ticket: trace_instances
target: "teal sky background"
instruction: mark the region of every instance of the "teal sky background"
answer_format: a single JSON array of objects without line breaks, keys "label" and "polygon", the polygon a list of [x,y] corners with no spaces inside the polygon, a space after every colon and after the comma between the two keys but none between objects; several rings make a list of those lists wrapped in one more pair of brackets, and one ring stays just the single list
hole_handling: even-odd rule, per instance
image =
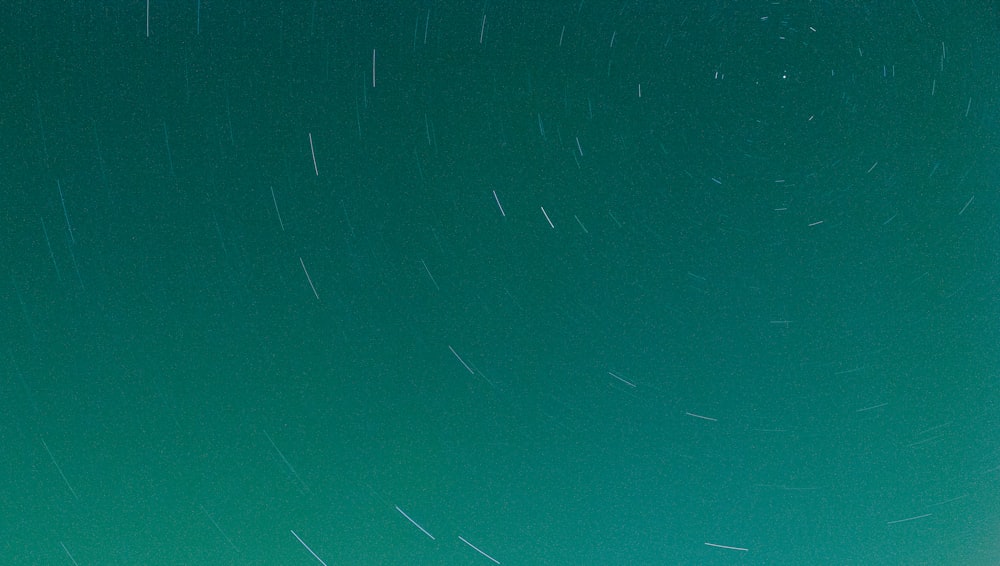
[{"label": "teal sky background", "polygon": [[994,565],[1000,562],[1000,20],[993,2],[640,2],[241,2],[153,0],[146,2],[6,2],[0,8],[0,560],[11,565],[373,564],[874,565]]}]

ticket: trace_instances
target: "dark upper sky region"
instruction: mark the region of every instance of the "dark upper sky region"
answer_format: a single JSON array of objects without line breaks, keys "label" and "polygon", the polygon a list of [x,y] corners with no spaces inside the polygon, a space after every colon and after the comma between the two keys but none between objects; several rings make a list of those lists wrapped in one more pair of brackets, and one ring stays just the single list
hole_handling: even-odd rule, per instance
[{"label": "dark upper sky region", "polygon": [[366,564],[993,565],[1000,561],[1000,223],[1000,53],[996,10],[989,2],[637,2],[243,2],[151,0],[147,2],[5,2],[0,18],[0,563],[18,565]]}]

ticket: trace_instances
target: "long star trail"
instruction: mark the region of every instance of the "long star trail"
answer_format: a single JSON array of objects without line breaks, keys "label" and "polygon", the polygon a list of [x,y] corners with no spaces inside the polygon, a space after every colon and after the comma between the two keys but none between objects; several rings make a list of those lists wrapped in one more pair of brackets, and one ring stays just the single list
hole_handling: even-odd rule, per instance
[{"label": "long star trail", "polygon": [[44,439],[45,438],[40,438],[42,444],[65,484],[75,499],[80,500],[75,490],[69,482],[63,471],[59,465]]},{"label": "long star trail", "polygon": [[298,473],[279,448],[278,448],[266,429],[262,429],[263,433],[276,452],[293,475],[304,491],[309,491],[307,486],[300,477]]},{"label": "long star trail", "polygon": [[496,564],[501,564],[499,561],[467,540],[461,536],[457,537],[464,543],[473,549],[477,552],[491,561]]},{"label": "long star trail", "polygon": [[404,511],[398,506],[395,506],[395,509],[407,519],[411,523],[415,526],[432,540],[435,540],[435,537],[413,519]]},{"label": "long star trail", "polygon": [[62,541],[58,542],[68,557],[75,566],[79,566],[78,562],[76,560]]},{"label": "long star trail", "polygon": [[290,530],[291,533],[312,556],[324,566],[328,566],[327,563],[314,552],[310,546],[304,542],[294,530]]},{"label": "long star trail", "polygon": [[305,265],[304,260],[299,256],[300,264],[306,277],[310,287],[316,299],[320,300],[318,293],[309,273]]},{"label": "long star trail", "polygon": [[62,281],[61,272],[55,257],[44,219],[44,217],[40,217],[42,228],[51,261],[52,261],[57,276],[57,280],[61,283]]},{"label": "long star trail", "polygon": [[749,550],[748,548],[732,546],[713,543],[709,542],[704,542],[705,546],[728,550],[739,551],[744,552],[748,552]]},{"label": "long star trail", "polygon": [[74,246],[76,244],[75,239],[73,228],[70,222],[66,205],[63,193],[61,186],[61,181],[57,178],[57,187],[64,216],[67,227],[67,229],[71,242]]},{"label": "long star trail", "polygon": [[475,374],[474,370],[465,362],[453,348],[450,344],[448,347],[451,352],[456,358],[470,374]]}]

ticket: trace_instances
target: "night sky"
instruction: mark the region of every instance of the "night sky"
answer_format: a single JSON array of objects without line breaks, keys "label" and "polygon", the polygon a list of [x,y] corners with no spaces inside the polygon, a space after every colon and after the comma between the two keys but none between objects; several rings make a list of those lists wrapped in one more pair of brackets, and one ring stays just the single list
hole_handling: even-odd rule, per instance
[{"label": "night sky", "polygon": [[483,565],[994,565],[1000,563],[1000,23],[992,2],[935,0],[853,1],[270,1],[168,0],[40,2],[16,0],[0,6],[0,563],[14,565]]}]

